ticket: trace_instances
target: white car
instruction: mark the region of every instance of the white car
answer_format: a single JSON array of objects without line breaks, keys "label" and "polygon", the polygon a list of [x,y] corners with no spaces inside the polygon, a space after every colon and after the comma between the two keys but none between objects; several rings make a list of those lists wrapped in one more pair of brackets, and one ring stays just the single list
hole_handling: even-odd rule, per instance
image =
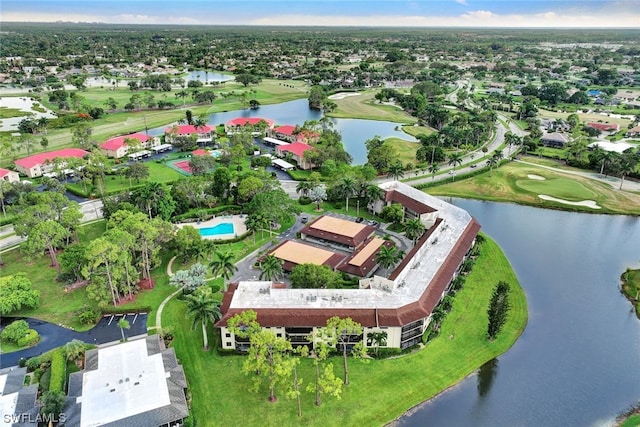
[{"label": "white car", "polygon": [[447,173],[450,175],[455,175],[456,174],[455,171],[452,170]]}]

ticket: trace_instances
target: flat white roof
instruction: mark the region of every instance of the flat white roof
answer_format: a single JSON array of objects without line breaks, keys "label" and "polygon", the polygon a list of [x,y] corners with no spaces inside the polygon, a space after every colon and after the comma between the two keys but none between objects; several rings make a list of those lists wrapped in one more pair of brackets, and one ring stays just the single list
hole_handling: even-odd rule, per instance
[{"label": "flat white roof", "polygon": [[156,151],[160,151],[170,149],[174,146],[171,144],[162,144],[154,147],[151,147],[151,150]]},{"label": "flat white roof", "polygon": [[630,148],[636,147],[635,145],[627,143],[621,142],[616,142],[616,143],[608,141],[597,141],[588,145],[589,149],[597,146],[606,151],[611,152],[623,153],[626,150]]},{"label": "flat white roof", "polygon": [[11,416],[15,414],[15,411],[19,394],[18,392],[16,392],[6,395],[0,395],[0,426],[12,426],[13,424]]},{"label": "flat white roof", "polygon": [[291,143],[284,141],[274,138],[269,137],[265,137],[264,139],[263,137],[263,141],[276,145],[287,145]]},{"label": "flat white roof", "polygon": [[148,356],[146,339],[138,339],[98,350],[98,370],[84,372],[83,379],[82,396],[77,398],[81,401],[81,427],[87,427],[98,426],[141,413],[153,410],[170,404],[167,379],[161,353]]},{"label": "flat white roof", "polygon": [[384,190],[395,190],[436,210],[432,215],[443,220],[400,273],[394,281],[378,276],[371,278],[370,287],[366,289],[305,289],[271,288],[271,282],[240,282],[230,304],[232,309],[271,308],[342,308],[349,309],[368,308],[395,309],[417,301],[427,288],[442,264],[452,252],[467,227],[472,221],[472,217],[464,210],[398,181],[394,181],[379,185]]},{"label": "flat white roof", "polygon": [[130,154],[127,156],[129,157],[133,159],[133,158],[137,158],[152,154],[152,152],[147,150],[143,150],[138,152]]},{"label": "flat white roof", "polygon": [[272,162],[272,164],[286,170],[295,168],[295,166],[281,159],[273,159]]}]

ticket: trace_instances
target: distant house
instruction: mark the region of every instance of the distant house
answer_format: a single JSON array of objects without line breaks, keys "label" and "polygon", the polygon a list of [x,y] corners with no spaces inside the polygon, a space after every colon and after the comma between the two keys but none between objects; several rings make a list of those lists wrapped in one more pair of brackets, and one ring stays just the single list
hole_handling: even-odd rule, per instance
[{"label": "distant house", "polygon": [[211,142],[215,136],[215,130],[210,126],[206,125],[202,126],[186,125],[179,125],[165,128],[165,142],[169,143],[173,143],[176,137],[184,137],[196,135],[196,141],[200,143]]},{"label": "distant house", "polygon": [[297,129],[296,132],[296,126],[288,125],[284,125],[273,128],[270,133],[273,137],[278,139],[290,142],[302,142],[306,143],[317,142],[319,139],[319,133],[313,131]]},{"label": "distant house", "polygon": [[147,337],[87,351],[85,358],[85,370],[69,375],[68,394],[63,412],[66,416],[66,426],[179,426],[189,414],[185,391],[187,384],[183,369],[179,364],[173,347],[166,349],[158,334]]},{"label": "distant house", "polygon": [[16,169],[21,173],[31,178],[38,177],[51,172],[53,168],[52,162],[56,159],[81,158],[86,156],[90,153],[82,149],[72,148],[64,149],[42,153],[16,160],[15,161]]},{"label": "distant house", "polygon": [[160,142],[159,138],[155,137],[150,137],[141,133],[132,134],[110,138],[99,147],[107,157],[120,158],[128,154],[130,148],[125,141],[129,139],[140,141],[141,148],[150,148],[158,146]]},{"label": "distant house", "polygon": [[551,132],[553,133],[548,133],[544,134],[540,139],[541,143],[546,146],[556,148],[563,148],[569,141],[568,137],[564,134],[556,132]]},{"label": "distant house", "polygon": [[640,126],[636,126],[636,127],[631,128],[625,133],[626,137],[636,137],[640,136]]},{"label": "distant house", "polygon": [[21,179],[19,179],[19,174],[16,172],[9,170],[1,168],[0,169],[0,180],[2,180],[6,181],[10,183],[17,182]]},{"label": "distant house", "polygon": [[276,154],[280,157],[285,157],[289,152],[292,158],[297,164],[300,169],[306,170],[311,169],[314,165],[304,160],[304,152],[315,149],[310,145],[300,142],[295,142],[290,144],[278,146],[276,148]]},{"label": "distant house", "polygon": [[249,117],[238,117],[230,120],[225,123],[225,132],[230,133],[237,131],[242,128],[248,128],[252,131],[261,130],[259,125],[263,122],[267,129],[273,129],[275,122],[270,119],[255,117],[247,118]]},{"label": "distant house", "polygon": [[586,124],[586,126],[599,130],[604,133],[614,133],[618,131],[619,131],[620,126],[618,124],[600,123],[594,122],[590,122]]},{"label": "distant house", "polygon": [[590,144],[588,146],[589,149],[594,149],[597,147],[605,151],[610,152],[622,153],[628,149],[636,146],[634,145],[622,142],[612,142],[604,140],[600,140],[602,141],[597,141]]}]

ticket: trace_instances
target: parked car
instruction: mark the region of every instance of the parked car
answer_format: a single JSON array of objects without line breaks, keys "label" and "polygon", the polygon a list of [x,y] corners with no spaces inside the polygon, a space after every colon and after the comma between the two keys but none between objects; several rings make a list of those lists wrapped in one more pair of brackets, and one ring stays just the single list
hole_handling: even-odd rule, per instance
[{"label": "parked car", "polygon": [[470,168],[476,168],[477,166],[477,164],[474,164],[470,165]]},{"label": "parked car", "polygon": [[362,217],[358,217],[356,220],[357,223],[362,223],[364,220],[364,218]]},{"label": "parked car", "polygon": [[455,175],[456,174],[455,171],[451,170],[453,171],[449,171],[448,174],[451,175]]},{"label": "parked car", "polygon": [[306,216],[302,216],[301,218],[301,222],[304,224],[308,222],[308,217]]}]

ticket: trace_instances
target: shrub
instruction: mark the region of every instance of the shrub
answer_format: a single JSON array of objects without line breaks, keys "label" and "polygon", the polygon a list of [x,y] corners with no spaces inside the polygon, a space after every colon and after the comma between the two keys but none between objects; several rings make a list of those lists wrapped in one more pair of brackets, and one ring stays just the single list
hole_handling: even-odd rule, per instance
[{"label": "shrub", "polygon": [[20,338],[24,337],[29,329],[28,323],[24,320],[17,320],[5,327],[5,328],[0,334],[0,339],[16,343]]},{"label": "shrub", "polygon": [[383,359],[399,355],[403,352],[400,348],[380,348],[378,349],[377,350],[377,354],[375,357],[379,359]]},{"label": "shrub", "polygon": [[20,347],[23,347],[30,346],[35,344],[39,341],[40,337],[37,331],[36,331],[32,329],[28,329],[26,335],[19,339],[18,340],[16,344]]},{"label": "shrub", "polygon": [[308,205],[312,203],[311,199],[309,197],[305,196],[302,196],[298,199],[298,203],[301,205]]},{"label": "shrub", "polygon": [[65,376],[65,370],[66,364],[63,352],[60,348],[53,353],[50,371],[51,373],[50,378],[49,391],[63,391]]},{"label": "shrub", "polygon": [[51,377],[51,369],[46,369],[41,375],[40,379],[39,380],[39,390],[41,393],[45,391],[49,390],[50,383]]},{"label": "shrub", "polygon": [[80,321],[84,324],[91,324],[95,323],[98,319],[99,313],[91,307],[84,305],[78,313],[78,317]]},{"label": "shrub", "polygon": [[27,360],[25,364],[25,365],[28,371],[29,372],[33,372],[37,370],[40,366],[41,365],[41,361],[39,357],[33,357],[28,359]]}]

